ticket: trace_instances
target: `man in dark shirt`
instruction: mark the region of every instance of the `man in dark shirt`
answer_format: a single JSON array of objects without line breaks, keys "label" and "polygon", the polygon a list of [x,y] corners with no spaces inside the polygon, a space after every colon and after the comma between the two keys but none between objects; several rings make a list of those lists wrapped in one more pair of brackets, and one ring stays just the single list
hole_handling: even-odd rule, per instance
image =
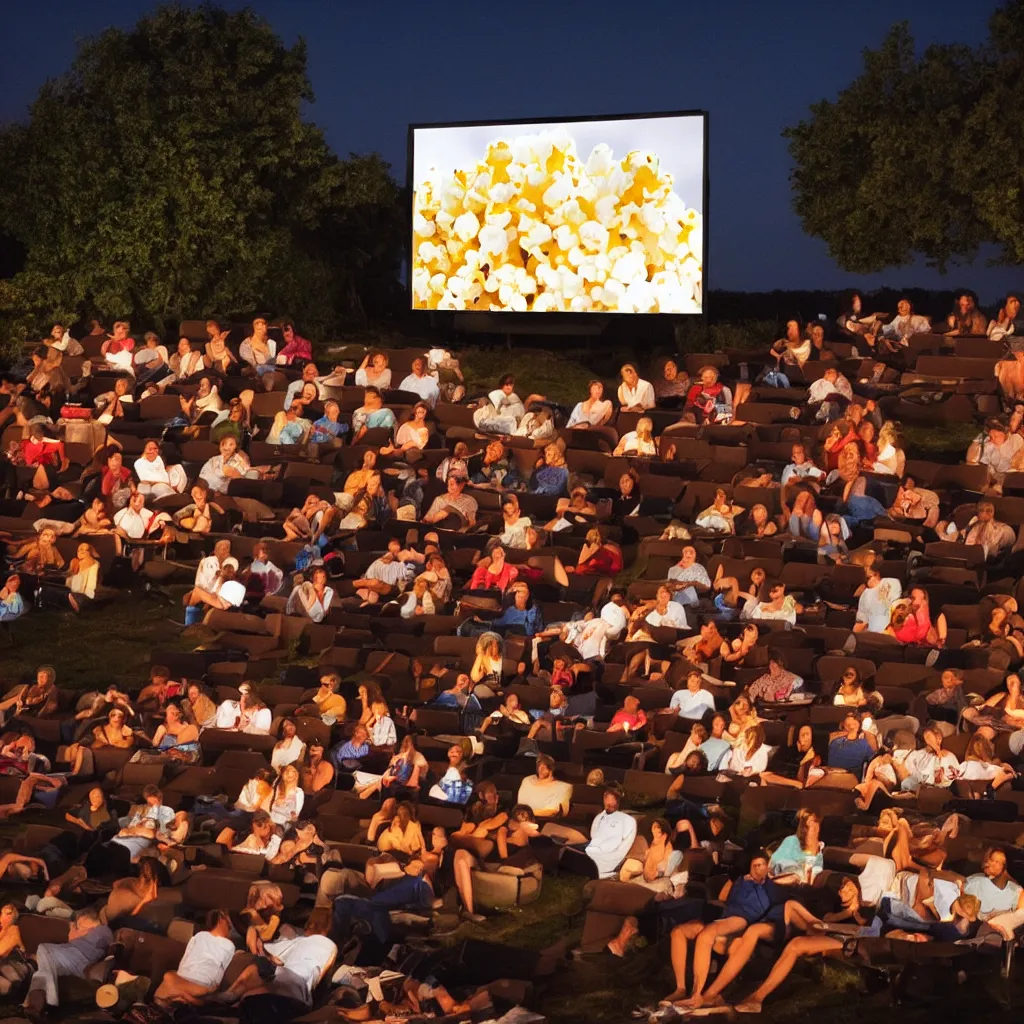
[{"label": "man in dark shirt", "polygon": [[[719,919],[706,924],[695,920],[678,926],[671,932],[671,954],[677,988],[667,998],[682,1008],[696,1008],[720,1002],[719,993],[734,979],[750,957],[759,940],[772,938],[777,925],[782,923],[786,892],[768,877],[768,853],[760,849],[752,856],[747,874],[729,885],[724,909]],[[711,989],[704,994],[713,949],[717,939],[736,937],[730,948],[730,956]],[[690,999],[684,999],[687,951],[689,939],[695,939],[693,963],[693,989]]]}]

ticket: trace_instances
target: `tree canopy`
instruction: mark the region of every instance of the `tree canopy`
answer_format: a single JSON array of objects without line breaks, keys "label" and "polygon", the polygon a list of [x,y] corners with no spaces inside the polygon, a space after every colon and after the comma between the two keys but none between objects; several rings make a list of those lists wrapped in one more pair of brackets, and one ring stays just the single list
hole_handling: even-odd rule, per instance
[{"label": "tree canopy", "polygon": [[267,23],[248,10],[230,13],[211,5],[195,8],[168,5],[143,18],[130,32],[112,29],[82,44],[70,71],[42,87],[26,121],[0,129],[0,231],[21,243],[27,252],[25,268],[9,282],[0,308],[52,314],[130,316],[168,326],[181,317],[266,311],[291,314],[313,334],[378,311],[365,305],[392,301],[404,237],[399,190],[385,162],[375,155],[337,159],[320,129],[302,118],[302,106],[313,101],[302,40],[288,49]]},{"label": "tree canopy", "polygon": [[811,117],[784,131],[794,163],[791,178],[795,208],[807,233],[826,242],[832,257],[845,270],[864,273],[908,264],[920,257],[943,270],[954,263],[971,261],[986,245],[995,246],[1001,263],[1024,264],[1024,139],[1016,127],[1024,116],[1024,0],[1010,0],[991,16],[988,41],[976,48],[955,44],[930,46],[918,57],[908,24],[895,25],[880,48],[864,52],[864,71],[834,101],[824,100],[811,107]]}]

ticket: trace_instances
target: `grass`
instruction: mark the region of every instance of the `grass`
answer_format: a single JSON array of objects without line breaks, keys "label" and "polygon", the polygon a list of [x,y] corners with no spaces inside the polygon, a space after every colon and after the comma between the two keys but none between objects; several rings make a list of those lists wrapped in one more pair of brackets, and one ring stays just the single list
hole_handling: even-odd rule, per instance
[{"label": "grass", "polygon": [[147,682],[152,652],[156,650],[192,650],[195,644],[181,638],[181,629],[167,620],[174,618],[181,622],[180,597],[185,588],[172,589],[173,604],[166,604],[156,598],[124,593],[109,604],[77,616],[69,611],[34,611],[13,626],[14,646],[0,646],[0,685],[4,690],[14,683],[32,678],[40,664],[52,664],[57,671],[58,685],[63,688],[84,690],[102,688],[114,682],[137,689]]},{"label": "grass", "polygon": [[908,457],[915,458],[943,455],[955,457],[957,461],[962,461],[970,444],[980,432],[977,423],[946,423],[930,425],[904,424],[901,429]]}]

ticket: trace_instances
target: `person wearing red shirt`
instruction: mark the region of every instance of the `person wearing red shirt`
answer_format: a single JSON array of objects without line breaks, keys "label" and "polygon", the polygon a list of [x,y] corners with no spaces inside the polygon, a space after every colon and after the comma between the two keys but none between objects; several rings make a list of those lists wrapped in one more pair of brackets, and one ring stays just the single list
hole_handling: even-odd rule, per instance
[{"label": "person wearing red shirt", "polygon": [[506,561],[504,547],[499,543],[492,543],[489,552],[489,560],[486,556],[478,564],[470,581],[469,590],[499,589],[503,594],[516,579],[518,575],[518,569]]},{"label": "person wearing red shirt", "polygon": [[631,695],[624,698],[623,707],[614,714],[608,728],[607,732],[619,732],[634,733],[647,727],[648,721],[646,714],[642,709],[638,698]]},{"label": "person wearing red shirt", "polygon": [[287,365],[292,365],[296,359],[300,359],[311,362],[313,357],[311,342],[297,334],[293,323],[286,321],[281,324],[281,329],[285,344],[278,352],[277,362]]}]

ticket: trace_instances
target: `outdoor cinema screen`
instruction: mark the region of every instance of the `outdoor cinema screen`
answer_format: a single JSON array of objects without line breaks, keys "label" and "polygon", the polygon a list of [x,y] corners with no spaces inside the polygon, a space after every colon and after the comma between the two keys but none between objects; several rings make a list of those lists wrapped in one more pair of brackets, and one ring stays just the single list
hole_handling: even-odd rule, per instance
[{"label": "outdoor cinema screen", "polygon": [[410,127],[412,210],[411,296],[414,309],[532,312],[572,312],[701,314],[703,297],[704,198],[706,193],[705,114],[701,112],[597,119]]}]

